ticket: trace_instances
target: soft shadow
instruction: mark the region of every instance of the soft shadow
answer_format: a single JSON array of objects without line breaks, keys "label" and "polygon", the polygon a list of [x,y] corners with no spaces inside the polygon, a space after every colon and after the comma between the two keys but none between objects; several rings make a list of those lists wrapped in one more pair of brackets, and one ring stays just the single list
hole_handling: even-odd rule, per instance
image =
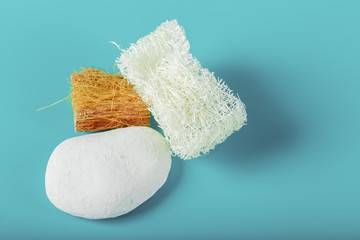
[{"label": "soft shadow", "polygon": [[245,66],[233,66],[214,69],[217,76],[223,79],[234,92],[238,94],[246,106],[248,121],[247,125],[243,126],[240,131],[233,134],[223,143],[218,145],[212,153],[215,158],[227,159],[234,164],[249,162],[253,163],[259,161],[247,161],[252,160],[266,159],[263,156],[284,151],[288,149],[295,143],[299,133],[299,126],[277,99],[277,95],[280,95],[282,91],[286,91],[286,89],[267,90],[262,83],[266,82],[271,82],[271,77],[264,74],[258,71],[255,71]]},{"label": "soft shadow", "polygon": [[123,221],[127,221],[130,219],[134,219],[140,218],[149,213],[157,208],[176,190],[178,185],[180,182],[183,175],[184,167],[184,161],[176,157],[172,157],[172,164],[170,172],[167,180],[163,186],[149,199],[138,207],[132,211],[124,215],[114,218],[98,220],[100,222],[108,224],[111,223],[118,223]]},{"label": "soft shadow", "polygon": [[164,136],[163,130],[160,128],[157,122],[151,113],[150,122],[150,127],[159,132]]}]

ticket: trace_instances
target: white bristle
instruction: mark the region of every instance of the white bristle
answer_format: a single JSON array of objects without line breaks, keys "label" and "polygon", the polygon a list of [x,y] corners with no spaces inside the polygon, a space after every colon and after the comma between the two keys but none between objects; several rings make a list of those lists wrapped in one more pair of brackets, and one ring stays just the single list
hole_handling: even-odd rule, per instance
[{"label": "white bristle", "polygon": [[143,38],[139,39],[136,44],[132,44],[129,49],[123,50],[122,54],[116,61],[121,73],[135,86],[135,90],[139,93],[143,100],[149,104],[149,109],[163,131],[166,139],[170,145],[173,153],[184,159],[194,158],[207,153],[217,145],[222,142],[235,131],[239,130],[246,123],[246,116],[245,105],[241,102],[239,97],[234,95],[225,83],[216,77],[207,68],[202,68],[198,60],[191,55],[189,51],[190,46],[183,28],[174,20],[164,22],[153,32]]}]

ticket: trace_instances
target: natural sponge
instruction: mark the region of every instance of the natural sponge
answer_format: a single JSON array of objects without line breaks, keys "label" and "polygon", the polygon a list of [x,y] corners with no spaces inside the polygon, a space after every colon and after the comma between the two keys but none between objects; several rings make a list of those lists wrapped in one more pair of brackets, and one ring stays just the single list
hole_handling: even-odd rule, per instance
[{"label": "natural sponge", "polygon": [[122,54],[116,61],[121,73],[134,85],[136,90],[145,102],[149,104],[149,109],[163,131],[166,139],[169,143],[173,153],[184,159],[194,158],[206,153],[224,140],[235,131],[239,130],[246,123],[246,113],[244,104],[232,92],[224,82],[216,77],[207,68],[202,68],[198,60],[191,55],[189,51],[190,46],[183,28],[174,20],[164,22],[153,32],[143,38],[139,39],[136,44],[132,44],[128,50],[122,50]]},{"label": "natural sponge", "polygon": [[76,72],[71,75],[72,91],[72,105],[74,113],[74,119],[75,131],[79,132],[98,131],[117,128],[135,126],[150,126],[150,113],[147,106],[142,100],[140,96],[134,91],[132,84],[128,83],[126,79],[119,74],[106,73],[98,69],[90,68],[79,72]]}]

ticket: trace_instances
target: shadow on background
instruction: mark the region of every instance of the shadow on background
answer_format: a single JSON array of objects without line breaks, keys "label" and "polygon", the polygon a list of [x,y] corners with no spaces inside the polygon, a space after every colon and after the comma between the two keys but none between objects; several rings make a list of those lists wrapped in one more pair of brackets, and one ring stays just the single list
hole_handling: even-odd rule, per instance
[{"label": "shadow on background", "polygon": [[281,152],[289,148],[294,144],[299,133],[297,124],[281,105],[277,96],[287,89],[273,89],[269,90],[260,83],[267,81],[267,86],[271,85],[271,78],[265,76],[258,72],[242,66],[233,66],[214,69],[217,76],[225,80],[233,91],[238,94],[246,106],[248,123],[237,132],[232,135],[223,143],[218,145],[213,152],[209,152],[217,159],[220,158],[232,164],[248,163],[250,159],[251,164],[257,163],[268,154]]},{"label": "shadow on background", "polygon": [[[145,215],[145,214],[154,210],[164,202],[177,188],[183,176],[184,172],[184,161],[176,157],[172,157],[172,163],[170,172],[168,178],[164,184],[152,197],[135,209],[127,214],[114,218],[98,220],[100,222],[107,223],[119,223],[123,221],[127,221],[130,219],[136,219],[137,217],[141,217]],[[155,121],[154,124],[157,124]]]}]

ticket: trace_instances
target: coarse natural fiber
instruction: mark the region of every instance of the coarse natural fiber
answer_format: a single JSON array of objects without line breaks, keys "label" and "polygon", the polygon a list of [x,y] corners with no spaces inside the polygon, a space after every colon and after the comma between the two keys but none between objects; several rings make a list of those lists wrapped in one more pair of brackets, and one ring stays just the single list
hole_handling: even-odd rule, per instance
[{"label": "coarse natural fiber", "polygon": [[71,75],[72,91],[71,95],[72,99],[72,106],[74,113],[74,119],[75,131],[79,132],[96,131],[125,127],[136,126],[150,126],[150,113],[147,106],[133,89],[133,85],[127,82],[125,78],[119,74],[106,73],[100,70],[92,68],[83,68],[81,72],[76,72]]},{"label": "coarse natural fiber", "polygon": [[122,50],[122,54],[116,61],[121,73],[135,86],[134,88],[140,95],[145,102],[149,103],[149,109],[159,124],[174,154],[184,159],[194,158],[206,153],[222,142],[235,131],[239,130],[245,123],[247,118],[244,104],[240,100],[228,87],[223,81],[217,78],[207,68],[202,68],[198,60],[191,55],[189,51],[190,46],[183,28],[177,24],[177,20],[163,22],[156,30],[145,37],[138,40],[136,44],[132,44],[128,50]]}]

